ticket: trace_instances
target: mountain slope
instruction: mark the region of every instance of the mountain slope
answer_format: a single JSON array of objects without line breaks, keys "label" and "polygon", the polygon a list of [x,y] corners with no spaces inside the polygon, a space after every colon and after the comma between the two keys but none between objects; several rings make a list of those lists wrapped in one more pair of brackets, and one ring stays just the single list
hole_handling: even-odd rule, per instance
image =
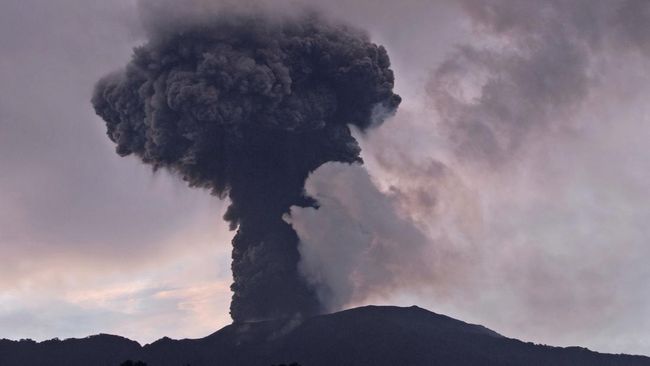
[{"label": "mountain slope", "polygon": [[79,340],[51,341],[39,343],[0,341],[0,366],[55,365],[117,365],[127,358],[143,360],[151,366],[212,365],[267,365],[297,361],[303,366],[340,365],[374,366],[393,365],[585,365],[650,365],[650,357],[602,354],[576,347],[564,348],[535,345],[504,337],[484,327],[466,323],[416,307],[407,308],[368,306],[302,320],[292,319],[230,325],[205,338],[190,340],[172,340],[167,337],[143,347],[134,342],[119,337],[102,335]]}]

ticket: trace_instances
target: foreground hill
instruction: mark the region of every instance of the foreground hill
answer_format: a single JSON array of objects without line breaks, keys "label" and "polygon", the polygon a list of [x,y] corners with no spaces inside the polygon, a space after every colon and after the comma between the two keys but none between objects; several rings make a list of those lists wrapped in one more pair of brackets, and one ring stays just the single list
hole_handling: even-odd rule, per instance
[{"label": "foreground hill", "polygon": [[94,365],[117,366],[126,359],[146,361],[149,366],[252,365],[268,366],[275,364],[297,362],[304,366],[380,366],[409,365],[413,366],[450,365],[554,365],[609,365],[645,365],[650,366],[650,357],[603,354],[576,347],[563,348],[537,345],[508,338],[481,326],[469,324],[416,307],[409,308],[368,306],[302,320],[296,319],[238,324],[227,326],[213,334],[201,339],[172,340],[167,337],[143,347],[133,341],[112,335],[98,335],[83,339],[53,340],[42,342],[0,340],[0,366]]}]

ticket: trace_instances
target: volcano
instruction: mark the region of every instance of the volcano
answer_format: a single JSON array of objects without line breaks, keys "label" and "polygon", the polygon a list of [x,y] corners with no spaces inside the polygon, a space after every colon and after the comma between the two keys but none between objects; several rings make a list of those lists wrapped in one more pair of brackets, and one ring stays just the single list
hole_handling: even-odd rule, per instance
[{"label": "volcano", "polygon": [[409,365],[414,366],[447,365],[463,366],[510,365],[600,365],[617,366],[650,365],[650,358],[643,356],[604,354],[579,347],[560,348],[524,342],[504,336],[482,326],[467,323],[417,307],[367,306],[331,314],[315,316],[303,319],[297,318],[231,324],[204,338],[175,340],[166,337],[144,346],[122,337],[102,334],[81,339],[51,340],[38,343],[30,340],[13,341],[0,340],[0,366],[57,366],[118,365],[127,360],[140,360],[151,366],[219,365],[224,366],[272,365],[296,363],[303,366],[329,366],[334,365],[379,366]]}]

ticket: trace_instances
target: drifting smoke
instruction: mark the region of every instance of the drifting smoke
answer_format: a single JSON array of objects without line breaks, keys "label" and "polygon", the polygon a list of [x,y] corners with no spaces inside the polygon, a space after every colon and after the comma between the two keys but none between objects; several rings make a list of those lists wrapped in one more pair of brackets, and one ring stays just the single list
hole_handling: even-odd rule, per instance
[{"label": "drifting smoke", "polygon": [[105,120],[109,138],[117,144],[116,151],[123,156],[133,154],[156,169],[165,168],[180,175],[190,186],[207,188],[220,197],[229,196],[231,203],[224,217],[237,232],[233,240],[232,265],[233,275],[231,313],[234,322],[315,313],[322,309],[314,291],[300,275],[297,266],[299,260],[298,237],[290,225],[283,220],[291,206],[314,207],[316,202],[304,194],[303,186],[308,174],[326,162],[360,163],[360,150],[347,125],[364,130],[374,125],[377,111],[396,111],[401,98],[392,92],[394,80],[386,50],[370,42],[365,33],[343,25],[329,23],[314,15],[282,20],[229,14],[167,29],[159,26],[146,45],[135,49],[133,58],[124,71],[105,77],[97,83],[92,102],[97,114]]},{"label": "drifting smoke", "polygon": [[[359,166],[351,166],[335,163],[329,163],[320,168],[308,178],[306,185],[307,192],[317,198],[321,205],[319,209],[293,207],[291,221],[301,240],[300,250],[301,256],[300,269],[317,290],[320,298],[328,310],[336,311],[351,305],[358,305],[370,300],[380,301],[404,290],[411,291],[425,283],[437,287],[458,285],[450,274],[466,268],[460,266],[447,237],[430,237],[425,225],[419,225],[416,219],[403,210],[401,192],[391,192],[387,194],[379,190],[366,170]],[[416,197],[423,200],[416,203],[429,209],[438,208],[429,201],[431,192]],[[446,178],[440,172],[430,178],[434,187]],[[442,167],[432,166],[429,173]]]},{"label": "drifting smoke", "polygon": [[[568,173],[558,177],[544,163],[544,158],[578,150],[587,123],[593,124],[592,130],[602,128],[593,114],[585,118],[583,109],[608,76],[607,56],[613,55],[616,68],[625,63],[619,58],[649,54],[650,2],[634,0],[614,2],[593,0],[526,2],[515,0],[461,1],[463,14],[474,25],[471,37],[433,67],[422,107],[405,106],[385,127],[369,134],[364,142],[364,156],[374,180],[361,173],[330,165],[315,172],[307,182],[307,190],[322,202],[320,210],[297,208],[291,218],[301,240],[302,269],[334,309],[388,298],[393,300],[405,293],[430,292],[437,306],[452,300],[454,310],[471,309],[474,314],[485,312],[480,298],[498,294],[496,304],[513,303],[525,321],[550,314],[554,316],[539,321],[541,330],[554,322],[579,325],[613,299],[614,287],[602,280],[584,279],[593,273],[603,277],[606,269],[590,263],[579,269],[569,260],[598,261],[606,256],[588,255],[603,236],[586,239],[575,232],[581,213],[594,209],[565,204],[575,177]],[[337,234],[326,247],[317,245],[327,240],[317,228],[336,228]],[[554,250],[575,254],[560,266],[553,262]],[[582,312],[558,317],[569,303]],[[579,194],[590,188],[578,179]],[[338,250],[331,249],[339,243],[346,243]],[[590,232],[599,233],[602,228],[590,228]],[[468,297],[478,305],[466,305]],[[624,241],[614,236],[611,243]],[[499,316],[497,310],[490,321]]]},{"label": "drifting smoke", "polygon": [[650,49],[647,20],[650,15],[650,2],[643,0],[609,1],[593,1],[589,0],[529,2],[510,0],[473,1],[463,0],[461,5],[478,30],[490,39],[481,45],[465,44],[437,67],[428,89],[441,120],[439,126],[450,141],[455,155],[465,162],[487,164],[493,168],[518,160],[525,147],[543,136],[575,130],[572,119],[597,81],[597,62],[603,50],[612,47],[619,50],[630,49],[646,52]]}]

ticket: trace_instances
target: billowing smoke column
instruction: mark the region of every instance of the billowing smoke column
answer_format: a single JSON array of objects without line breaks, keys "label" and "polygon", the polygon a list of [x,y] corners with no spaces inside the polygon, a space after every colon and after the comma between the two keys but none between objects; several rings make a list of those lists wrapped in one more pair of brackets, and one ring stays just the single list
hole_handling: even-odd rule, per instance
[{"label": "billowing smoke column", "polygon": [[298,273],[298,238],[292,227],[282,219],[292,206],[307,207],[317,205],[314,200],[304,195],[303,185],[309,173],[326,162],[360,162],[360,150],[347,125],[353,125],[363,130],[375,125],[377,116],[395,111],[401,100],[393,91],[394,79],[386,49],[370,42],[364,33],[346,26],[328,23],[319,17],[311,16],[281,20],[252,16],[223,16],[158,32],[145,45],[135,49],[132,60],[121,73],[109,75],[98,82],[92,100],[96,113],[106,121],[108,137],[117,144],[116,151],[123,156],[134,154],[155,169],[165,168],[180,175],[190,186],[210,188],[215,195],[230,198],[232,203],[224,217],[237,232],[232,242],[233,299],[231,305],[231,316],[235,322],[320,312],[321,308],[315,292]]}]

